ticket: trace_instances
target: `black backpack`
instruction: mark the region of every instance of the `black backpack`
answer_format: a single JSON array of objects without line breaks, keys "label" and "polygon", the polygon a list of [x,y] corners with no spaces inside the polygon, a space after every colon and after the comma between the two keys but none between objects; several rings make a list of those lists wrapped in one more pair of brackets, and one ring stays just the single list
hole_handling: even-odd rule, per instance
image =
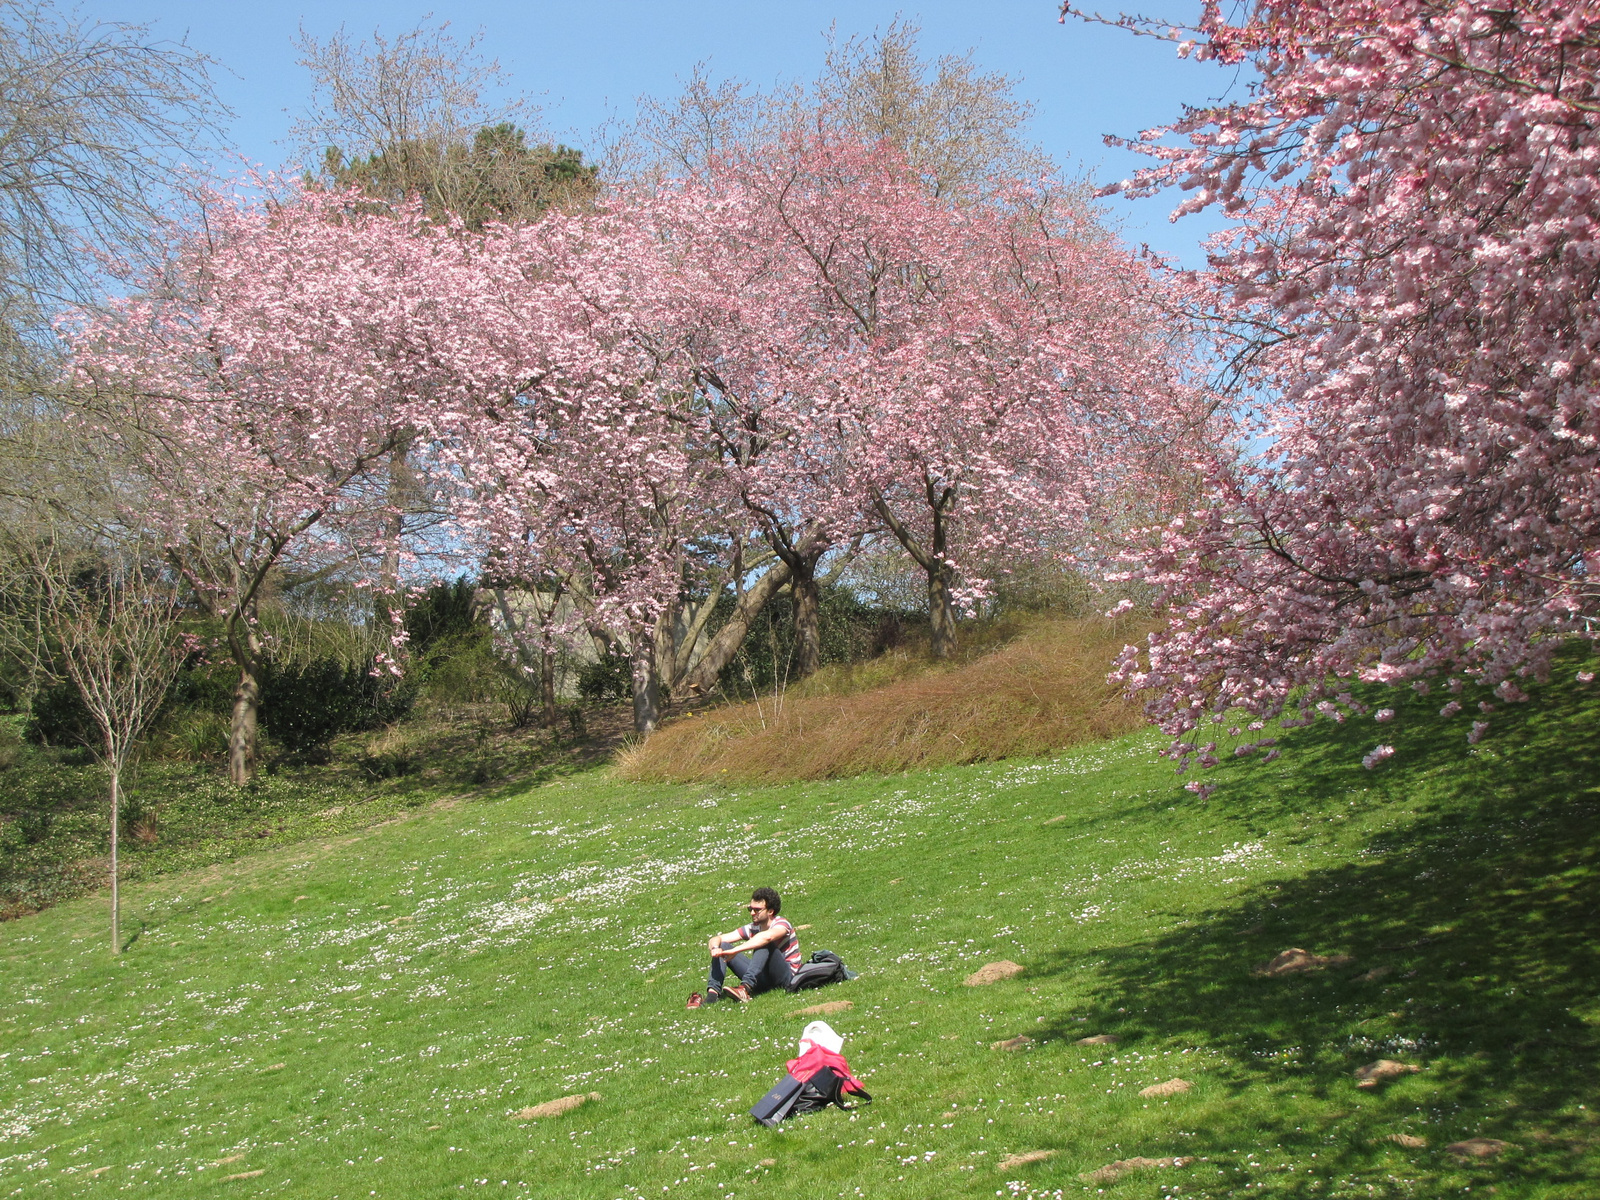
[{"label": "black backpack", "polygon": [[[847,1111],[852,1107],[844,1103],[843,1079],[830,1068],[823,1067],[803,1083],[786,1073],[750,1111],[752,1116],[765,1125],[772,1127],[791,1117],[818,1111],[833,1105]],[[859,1089],[849,1093],[870,1104],[872,1098],[870,1094]]]},{"label": "black backpack", "polygon": [[786,990],[792,993],[856,978],[858,974],[847,969],[838,955],[830,951],[821,950],[813,952],[809,962],[803,964],[794,971]]}]

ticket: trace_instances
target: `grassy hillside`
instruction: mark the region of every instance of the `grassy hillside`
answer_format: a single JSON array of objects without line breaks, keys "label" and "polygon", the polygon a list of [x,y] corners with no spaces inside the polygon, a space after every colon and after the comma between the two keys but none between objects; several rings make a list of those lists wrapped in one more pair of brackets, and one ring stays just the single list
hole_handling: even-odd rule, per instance
[{"label": "grassy hillside", "polygon": [[[1218,772],[1222,787],[1204,803],[1180,788],[1145,733],[1038,760],[770,788],[625,784],[601,770],[501,798],[419,808],[385,825],[130,886],[125,926],[138,934],[120,963],[107,956],[103,903],[84,898],[0,926],[0,1194],[332,1197],[553,1196],[600,1200],[628,1197],[1351,1196],[1591,1197],[1600,1193],[1600,966],[1594,917],[1599,899],[1600,761],[1593,690],[1564,685],[1497,717],[1493,738],[1465,754],[1463,724],[1403,719],[1382,729],[1399,753],[1371,773],[1358,761],[1377,739],[1369,721],[1299,730],[1279,763]],[[707,934],[733,926],[751,885],[777,885],[808,947],[837,949],[862,977],[824,992],[685,1012]],[[819,1113],[771,1133],[744,1115],[792,1055],[800,1005],[843,998],[854,1007],[831,1018],[877,1102],[856,1114]],[[1291,945],[1353,961],[1303,975],[1263,978],[1250,969]],[[1380,1057],[1421,1067],[1375,1092],[1357,1090],[1352,1071]],[[591,1091],[602,1098],[554,1119],[517,1121],[524,1106]],[[1018,979],[966,988],[964,976],[997,958],[1025,965]],[[1086,1182],[1079,1175],[1134,1157],[1190,1161]],[[1473,1136],[1513,1143],[1495,1157],[1465,1160],[1445,1147]],[[1179,1077],[1193,1087],[1165,1098],[1141,1098],[1140,1088]],[[1007,1155],[1050,1151],[1051,1157],[1003,1167]],[[1035,1039],[1014,1052],[990,1047],[1019,1034]],[[1078,1046],[1088,1034],[1116,1034],[1117,1045]]]},{"label": "grassy hillside", "polygon": [[828,667],[800,685],[753,701],[687,713],[618,758],[622,777],[638,781],[775,783],[799,779],[825,779],[1041,754],[1127,733],[1145,724],[1140,708],[1124,700],[1106,678],[1111,662],[1126,643],[1140,639],[1143,629],[1128,622],[1097,619],[1036,619],[1024,626],[969,629],[963,654],[949,664],[930,664],[921,653],[886,654],[867,662]]}]

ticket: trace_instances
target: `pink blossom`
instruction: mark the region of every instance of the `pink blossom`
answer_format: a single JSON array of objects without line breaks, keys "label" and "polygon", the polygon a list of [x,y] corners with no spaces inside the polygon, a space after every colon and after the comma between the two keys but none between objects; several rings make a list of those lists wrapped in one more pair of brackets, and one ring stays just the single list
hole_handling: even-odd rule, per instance
[{"label": "pink blossom", "polygon": [[1471,744],[1475,745],[1480,741],[1487,731],[1489,727],[1489,722],[1485,721],[1474,721],[1467,740]]},{"label": "pink blossom", "polygon": [[[1506,702],[1525,695],[1507,676],[1544,678],[1566,637],[1585,634],[1600,615],[1600,481],[1593,430],[1600,428],[1600,330],[1592,297],[1600,290],[1600,162],[1594,151],[1600,135],[1600,5],[1593,0],[1510,0],[1492,13],[1476,0],[1392,0],[1366,7],[1269,0],[1235,9],[1207,3],[1188,37],[1198,58],[1241,64],[1255,74],[1249,94],[1196,109],[1128,144],[1151,164],[1115,190],[1139,196],[1182,186],[1176,216],[1215,205],[1233,224],[1213,240],[1196,295],[1238,371],[1231,446],[1199,463],[1206,491],[1179,520],[1163,513],[1125,565],[1154,589],[1166,627],[1152,638],[1138,689],[1162,730],[1179,739],[1216,700],[1265,718],[1333,696],[1351,678],[1394,684],[1440,677],[1457,693],[1466,679],[1497,687]],[[1126,25],[1162,37],[1167,27],[1127,17]]]},{"label": "pink blossom", "polygon": [[1381,762],[1394,754],[1395,750],[1393,746],[1386,744],[1380,744],[1362,758],[1362,765],[1369,770],[1373,769]]},{"label": "pink blossom", "polygon": [[1383,708],[1376,711],[1373,715],[1375,721],[1382,723],[1390,721],[1395,717],[1395,710],[1392,708]]}]

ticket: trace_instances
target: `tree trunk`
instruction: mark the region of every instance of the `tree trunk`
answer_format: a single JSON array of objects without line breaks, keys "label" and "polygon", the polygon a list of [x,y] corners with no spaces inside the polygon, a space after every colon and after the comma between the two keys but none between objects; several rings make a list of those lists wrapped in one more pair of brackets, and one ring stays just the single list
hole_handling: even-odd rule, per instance
[{"label": "tree trunk", "polygon": [[655,730],[661,718],[661,691],[659,674],[657,669],[654,639],[641,631],[635,636],[632,651],[632,682],[634,725],[636,733],[647,735]]},{"label": "tree trunk", "polygon": [[899,520],[880,491],[874,489],[872,495],[875,509],[902,545],[928,576],[930,656],[936,660],[947,658],[956,649],[956,613],[952,590],[955,573],[946,556],[950,532],[948,515],[955,505],[956,489],[925,478],[925,489],[931,515],[931,536],[926,546],[921,545],[905,524]]},{"label": "tree trunk", "polygon": [[940,559],[934,569],[928,570],[928,586],[930,633],[930,654],[935,660],[946,659],[956,649],[956,613],[952,593],[952,573],[947,563]]},{"label": "tree trunk", "polygon": [[756,584],[741,595],[730,618],[713,638],[696,664],[684,677],[682,687],[686,695],[706,695],[714,689],[721,671],[734,657],[743,643],[756,616],[767,602],[791,578],[791,570],[787,564],[780,561],[775,563],[757,580]]},{"label": "tree trunk", "polygon": [[540,675],[543,722],[547,728],[553,728],[557,722],[557,704],[555,680],[556,652],[547,643],[542,650]]},{"label": "tree trunk", "polygon": [[796,661],[794,676],[797,682],[814,674],[820,666],[820,590],[815,576],[816,558],[807,558],[793,575],[791,582],[796,643],[795,649]]},{"label": "tree trunk", "polygon": [[390,624],[392,633],[401,626],[404,607],[400,592],[400,551],[405,532],[407,504],[415,499],[415,477],[407,458],[412,448],[413,437],[408,434],[402,438],[391,454],[387,466],[386,501],[391,510],[386,516],[384,523],[386,537],[379,572],[379,586],[376,590],[375,617]]},{"label": "tree trunk", "polygon": [[260,698],[259,668],[253,665],[241,667],[240,676],[234,692],[229,743],[229,778],[234,785],[244,785],[253,778],[257,754],[257,732]]},{"label": "tree trunk", "polygon": [[120,913],[119,874],[120,781],[118,768],[113,764],[110,768],[110,832],[111,936],[113,955],[122,954],[119,924]]},{"label": "tree trunk", "polygon": [[242,642],[237,638],[230,638],[231,647],[240,669],[240,677],[234,694],[229,744],[229,772],[231,782],[240,787],[253,779],[257,758],[257,729],[259,717],[263,647],[253,628],[247,625]]}]

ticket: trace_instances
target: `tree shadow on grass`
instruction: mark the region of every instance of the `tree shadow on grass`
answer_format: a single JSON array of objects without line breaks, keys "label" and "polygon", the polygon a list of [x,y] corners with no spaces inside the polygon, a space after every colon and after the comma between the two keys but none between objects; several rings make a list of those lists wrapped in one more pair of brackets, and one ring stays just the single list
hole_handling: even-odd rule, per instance
[{"label": "tree shadow on grass", "polygon": [[[1496,714],[1494,737],[1469,756],[1460,723],[1412,719],[1381,729],[1399,753],[1375,773],[1362,770],[1360,758],[1376,739],[1370,722],[1324,723],[1296,734],[1285,750],[1294,770],[1230,769],[1207,805],[1244,822],[1279,828],[1290,813],[1314,822],[1377,805],[1409,808],[1339,865],[1260,883],[1230,906],[1182,914],[1190,924],[1146,942],[1098,950],[1092,1028],[1120,1034],[1128,1051],[1191,1045],[1211,1052],[1196,1097],[1228,1098],[1221,1111],[1237,1115],[1182,1143],[1225,1158],[1239,1145],[1280,1146],[1302,1169],[1255,1185],[1285,1196],[1428,1194],[1476,1183],[1495,1183],[1501,1195],[1594,1196],[1600,1190],[1600,846],[1600,697],[1574,685],[1549,685],[1535,704]],[[1252,970],[1290,946],[1353,956],[1350,964],[1276,978]],[[1382,1057],[1417,1064],[1422,1071],[1371,1093],[1357,1090],[1353,1070]],[[1473,1136],[1516,1143],[1494,1159],[1468,1165],[1443,1147]],[[1064,953],[1030,974],[1072,973],[1080,965]],[[1428,1147],[1403,1149],[1386,1139],[1397,1132],[1428,1138]]]}]

